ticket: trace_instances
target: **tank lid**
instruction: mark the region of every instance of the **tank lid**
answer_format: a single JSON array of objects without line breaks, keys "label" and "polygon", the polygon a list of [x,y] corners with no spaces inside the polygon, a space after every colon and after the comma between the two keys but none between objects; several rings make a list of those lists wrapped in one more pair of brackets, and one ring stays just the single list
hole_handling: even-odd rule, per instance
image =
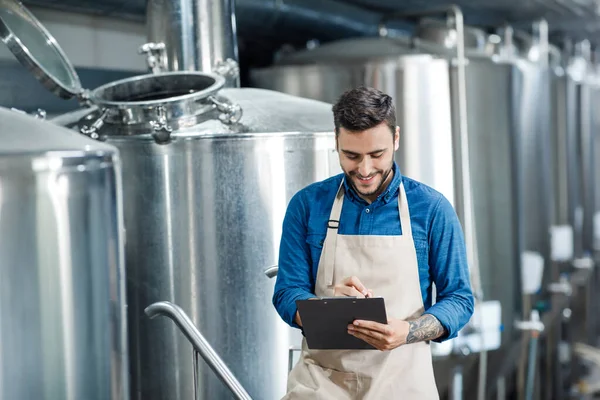
[{"label": "tank lid", "polygon": [[100,152],[107,153],[116,153],[115,149],[111,146],[88,138],[72,130],[54,124],[50,122],[37,119],[23,112],[0,107],[0,131],[2,139],[0,149],[0,156],[32,154],[45,154],[49,152],[69,153],[74,152],[79,154]]},{"label": "tank lid", "polygon": [[18,60],[22,64],[51,92],[63,98],[68,99],[82,94],[83,91],[80,80],[73,66],[54,38],[40,22],[23,4],[16,0],[0,0],[0,38],[8,47]]}]

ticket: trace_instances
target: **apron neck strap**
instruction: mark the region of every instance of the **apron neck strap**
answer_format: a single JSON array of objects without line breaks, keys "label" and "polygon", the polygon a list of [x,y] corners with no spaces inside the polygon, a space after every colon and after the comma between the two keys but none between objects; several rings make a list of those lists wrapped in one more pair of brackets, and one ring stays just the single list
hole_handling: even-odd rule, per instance
[{"label": "apron neck strap", "polygon": [[402,231],[402,236],[412,236],[412,229],[410,219],[410,214],[406,195],[403,183],[401,181],[399,194],[398,199],[398,206]]}]

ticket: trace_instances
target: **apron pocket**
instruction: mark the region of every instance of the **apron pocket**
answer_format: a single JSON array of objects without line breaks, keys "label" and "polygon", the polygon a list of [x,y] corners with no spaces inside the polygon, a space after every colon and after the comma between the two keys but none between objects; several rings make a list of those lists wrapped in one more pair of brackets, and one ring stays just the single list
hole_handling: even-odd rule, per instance
[{"label": "apron pocket", "polygon": [[335,369],[321,367],[311,360],[304,360],[304,364],[307,374],[305,382],[297,382],[307,386],[314,390],[319,394],[319,398],[328,399],[355,399],[358,392],[358,379],[357,373],[340,371]]}]

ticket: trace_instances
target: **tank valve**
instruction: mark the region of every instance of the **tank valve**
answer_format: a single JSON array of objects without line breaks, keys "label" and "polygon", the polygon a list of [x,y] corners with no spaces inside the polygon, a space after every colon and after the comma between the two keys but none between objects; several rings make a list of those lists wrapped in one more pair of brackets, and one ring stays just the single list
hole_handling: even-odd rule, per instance
[{"label": "tank valve", "polygon": [[540,318],[538,310],[532,310],[531,313],[530,320],[526,321],[515,321],[515,328],[524,331],[544,332],[545,327],[543,323]]},{"label": "tank valve", "polygon": [[577,268],[578,269],[590,269],[594,266],[594,262],[592,258],[588,256],[583,257],[575,259],[572,263],[573,267]]},{"label": "tank valve", "polygon": [[548,287],[548,291],[551,293],[559,294],[563,294],[569,297],[572,293],[572,287],[567,277],[563,276],[561,276],[559,282],[554,282],[549,284]]},{"label": "tank valve", "polygon": [[166,47],[164,43],[156,43],[150,42],[142,45],[138,50],[139,54],[145,54],[148,67],[150,68],[153,74],[157,74],[162,72],[166,70]]}]

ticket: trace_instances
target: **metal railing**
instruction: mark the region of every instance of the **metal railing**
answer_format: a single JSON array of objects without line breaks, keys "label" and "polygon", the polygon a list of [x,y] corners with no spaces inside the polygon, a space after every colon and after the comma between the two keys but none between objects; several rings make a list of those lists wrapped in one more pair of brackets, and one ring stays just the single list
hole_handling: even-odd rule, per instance
[{"label": "metal railing", "polygon": [[[237,400],[253,400],[216,352],[195,326],[192,321],[180,307],[172,303],[165,301],[152,304],[145,309],[145,312],[151,319],[161,315],[169,318],[175,322],[175,323],[192,344],[195,350],[195,359],[197,360],[196,354],[200,355],[223,383],[228,387]],[[195,399],[197,399],[197,383],[195,383]]]}]

